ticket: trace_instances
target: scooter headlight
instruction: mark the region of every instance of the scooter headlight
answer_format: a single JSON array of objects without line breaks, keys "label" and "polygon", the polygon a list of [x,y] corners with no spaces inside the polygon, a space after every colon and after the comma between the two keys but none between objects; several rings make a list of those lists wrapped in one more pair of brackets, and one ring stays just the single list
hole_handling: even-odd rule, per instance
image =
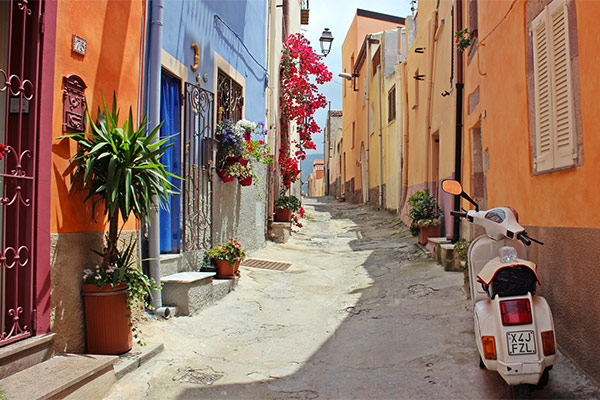
[{"label": "scooter headlight", "polygon": [[499,249],[499,256],[500,260],[504,263],[515,263],[518,261],[517,252],[515,248],[510,246],[504,246]]}]

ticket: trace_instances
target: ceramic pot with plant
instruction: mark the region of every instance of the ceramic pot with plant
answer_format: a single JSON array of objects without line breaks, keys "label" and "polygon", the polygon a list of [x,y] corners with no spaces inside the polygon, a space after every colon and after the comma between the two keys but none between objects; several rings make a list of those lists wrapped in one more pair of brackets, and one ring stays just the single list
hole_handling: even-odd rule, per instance
[{"label": "ceramic pot with plant", "polygon": [[292,214],[301,210],[301,201],[295,196],[291,195],[289,196],[281,196],[274,201],[275,217],[275,222],[291,222]]},{"label": "ceramic pot with plant", "polygon": [[431,195],[429,189],[415,192],[412,196],[409,197],[408,202],[410,207],[409,216],[411,220],[411,231],[419,235],[418,240],[420,244],[426,244],[429,237],[435,237],[440,235],[440,222],[441,210],[437,205],[436,199]]},{"label": "ceramic pot with plant", "polygon": [[227,166],[225,170],[225,175],[230,178],[237,178],[242,186],[249,186],[252,182],[252,176],[248,168],[241,163],[237,162]]},{"label": "ceramic pot with plant", "polygon": [[230,238],[227,242],[219,244],[206,251],[206,255],[211,258],[214,259],[217,266],[217,273],[216,278],[221,279],[234,279],[235,277],[240,275],[239,270],[239,264],[246,258],[246,254],[242,247],[242,243],[234,238]]},{"label": "ceramic pot with plant", "polygon": [[[136,243],[134,239],[127,244],[119,246],[119,238],[122,228],[131,215],[143,224],[147,219],[156,200],[163,206],[175,191],[168,177],[176,177],[168,172],[160,161],[161,155],[171,146],[157,136],[161,125],[150,131],[145,116],[138,127],[134,127],[135,121],[130,107],[127,119],[120,125],[116,96],[113,95],[112,111],[108,109],[102,96],[102,111],[98,109],[97,122],[88,114],[90,131],[64,135],[78,144],[78,150],[71,160],[76,167],[70,190],[81,190],[87,192],[86,201],[93,200],[93,213],[97,204],[102,204],[109,226],[102,251],[93,251],[101,257],[97,266],[84,272],[82,288],[85,304],[88,352],[100,354],[119,354],[131,350],[131,309],[136,304],[149,306],[145,300],[152,297],[152,289],[160,289],[156,282],[144,275],[135,255]],[[134,326],[134,337],[139,332]],[[110,304],[102,304],[105,299]],[[93,332],[100,328],[103,332]],[[110,299],[115,295],[118,299]]]}]

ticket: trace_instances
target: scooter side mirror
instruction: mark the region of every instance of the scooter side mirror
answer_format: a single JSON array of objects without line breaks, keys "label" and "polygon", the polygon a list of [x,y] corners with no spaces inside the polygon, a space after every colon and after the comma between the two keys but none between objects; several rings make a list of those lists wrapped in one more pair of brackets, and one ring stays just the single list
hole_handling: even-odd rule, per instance
[{"label": "scooter side mirror", "polygon": [[479,211],[479,206],[469,195],[464,192],[462,185],[459,181],[452,179],[443,180],[441,185],[444,192],[454,195],[458,195],[462,197],[468,201],[475,206],[476,211]]},{"label": "scooter side mirror", "polygon": [[442,190],[447,193],[454,195],[460,195],[463,193],[463,189],[461,183],[456,180],[451,179],[447,179],[442,181]]}]

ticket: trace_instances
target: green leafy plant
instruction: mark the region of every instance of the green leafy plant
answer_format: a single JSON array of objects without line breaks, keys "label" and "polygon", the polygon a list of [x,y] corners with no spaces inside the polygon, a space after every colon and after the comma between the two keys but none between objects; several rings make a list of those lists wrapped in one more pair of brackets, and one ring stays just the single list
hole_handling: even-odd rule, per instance
[{"label": "green leafy plant", "polygon": [[460,263],[462,270],[466,269],[468,264],[468,250],[470,245],[473,240],[469,241],[461,237],[454,245],[454,253],[456,257]]},{"label": "green leafy plant", "polygon": [[151,288],[158,288],[157,284],[144,275],[139,264],[135,259],[136,243],[134,239],[121,250],[118,247],[118,240],[123,227],[119,228],[119,215],[125,224],[131,214],[142,223],[149,219],[150,211],[156,198],[161,207],[166,208],[169,195],[177,192],[169,180],[169,176],[179,178],[168,172],[160,161],[161,156],[171,145],[167,144],[169,138],[159,138],[158,134],[161,124],[153,130],[149,130],[146,117],[141,121],[139,127],[135,128],[131,107],[127,118],[123,124],[119,126],[119,112],[115,93],[111,111],[107,107],[102,95],[102,110],[98,109],[97,122],[93,121],[91,114],[87,114],[91,131],[69,134],[62,137],[74,140],[79,146],[78,150],[71,160],[76,167],[70,189],[88,192],[83,202],[92,200],[94,213],[98,203],[103,203],[104,211],[109,223],[109,230],[105,240],[105,247],[101,252],[94,251],[102,257],[102,262],[93,270],[86,271],[83,279],[85,283],[94,283],[101,287],[108,284],[113,286],[119,283],[126,284],[129,306],[135,299],[145,304],[145,298],[151,297]]},{"label": "green leafy plant", "polygon": [[425,188],[425,190],[416,192],[411,196],[409,197],[408,202],[410,206],[409,216],[412,222],[411,227],[411,233],[415,234],[415,230],[418,235],[418,228],[433,226],[437,226],[440,222],[439,219],[441,215],[441,209],[437,206],[436,199],[432,197],[429,190]]},{"label": "green leafy plant", "polygon": [[228,165],[225,170],[225,175],[231,177],[236,177],[241,180],[247,178],[251,176],[249,169],[245,166],[238,162]]},{"label": "green leafy plant", "polygon": [[456,34],[455,35],[457,46],[459,50],[464,52],[472,43],[472,38],[473,32],[469,32],[467,28],[464,28],[454,33]]},{"label": "green leafy plant", "polygon": [[206,251],[206,255],[214,259],[223,260],[228,262],[233,265],[239,264],[241,262],[246,258],[246,254],[242,247],[242,243],[234,238],[230,238],[226,243],[221,243]]},{"label": "green leafy plant", "polygon": [[299,211],[301,207],[301,201],[295,196],[291,195],[289,196],[281,196],[274,201],[274,206],[276,211],[283,211],[286,209],[288,209],[294,213]]}]

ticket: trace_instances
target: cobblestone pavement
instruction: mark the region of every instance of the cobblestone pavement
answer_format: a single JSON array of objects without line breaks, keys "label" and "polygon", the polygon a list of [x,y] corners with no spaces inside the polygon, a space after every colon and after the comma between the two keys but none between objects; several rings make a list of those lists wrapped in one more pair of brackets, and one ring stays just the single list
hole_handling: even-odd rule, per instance
[{"label": "cobblestone pavement", "polygon": [[[146,341],[164,343],[165,351],[114,385],[107,399],[191,399],[214,398],[247,399],[488,399],[509,398],[509,390],[498,374],[479,369],[470,306],[463,292],[463,273],[446,272],[426,256],[406,229],[395,225],[393,215],[364,206],[341,203],[328,199],[307,199],[304,203],[307,213],[306,224],[285,244],[269,243],[266,247],[250,254],[251,258],[292,263],[286,271],[244,267],[237,289],[215,305],[194,316],[151,321],[141,327]],[[560,353],[548,385],[544,390],[533,392],[533,398],[600,398],[600,391]]]}]

